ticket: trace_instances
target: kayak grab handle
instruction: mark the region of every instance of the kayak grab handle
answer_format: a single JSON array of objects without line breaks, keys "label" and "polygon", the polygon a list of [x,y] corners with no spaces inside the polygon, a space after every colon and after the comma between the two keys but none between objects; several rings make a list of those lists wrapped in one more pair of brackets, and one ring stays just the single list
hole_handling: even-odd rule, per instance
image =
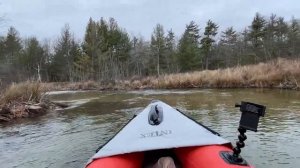
[{"label": "kayak grab handle", "polygon": [[163,108],[157,105],[152,105],[150,110],[149,113],[148,117],[148,121],[150,125],[159,125],[163,120]]}]

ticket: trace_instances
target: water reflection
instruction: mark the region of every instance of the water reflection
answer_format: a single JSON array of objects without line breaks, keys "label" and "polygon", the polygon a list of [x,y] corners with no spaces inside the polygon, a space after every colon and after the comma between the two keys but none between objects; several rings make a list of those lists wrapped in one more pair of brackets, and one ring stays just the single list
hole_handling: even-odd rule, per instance
[{"label": "water reflection", "polygon": [[79,104],[74,108],[52,112],[40,117],[31,119],[23,119],[11,124],[0,127],[0,165],[6,165],[3,167],[34,167],[73,167],[77,168],[82,167],[93,154],[97,147],[104,143],[136,113],[142,109],[153,99],[160,99],[177,108],[220,133],[223,137],[228,139],[233,142],[237,139],[237,132],[238,120],[240,116],[240,112],[234,108],[234,104],[242,100],[256,102],[267,106],[267,113],[265,117],[260,120],[259,133],[247,132],[248,138],[246,142],[246,150],[243,150],[242,154],[250,162],[257,167],[281,167],[285,168],[292,167],[296,167],[300,165],[300,151],[297,150],[300,144],[300,92],[285,90],[237,89],[207,89],[203,90],[156,90],[121,92],[91,92],[69,93],[51,95],[51,98],[56,101],[66,101],[72,104],[85,99],[84,103]]}]

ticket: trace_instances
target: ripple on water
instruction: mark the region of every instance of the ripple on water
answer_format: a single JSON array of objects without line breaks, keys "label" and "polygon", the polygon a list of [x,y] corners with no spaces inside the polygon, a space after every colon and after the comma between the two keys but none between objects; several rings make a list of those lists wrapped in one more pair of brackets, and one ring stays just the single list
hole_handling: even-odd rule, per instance
[{"label": "ripple on water", "polygon": [[196,93],[209,94],[211,93],[210,89],[207,89],[203,90],[150,90],[134,91],[130,91],[127,93],[140,94],[141,94],[145,96],[154,95],[160,95],[177,94],[185,95],[188,94],[192,94]]}]

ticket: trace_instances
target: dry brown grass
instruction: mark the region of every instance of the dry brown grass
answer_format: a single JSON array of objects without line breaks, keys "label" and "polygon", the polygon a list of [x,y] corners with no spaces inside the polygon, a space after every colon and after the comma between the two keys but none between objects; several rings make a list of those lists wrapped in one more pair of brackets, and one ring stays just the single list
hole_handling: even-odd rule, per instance
[{"label": "dry brown grass", "polygon": [[8,88],[4,90],[1,96],[0,100],[0,104],[9,104],[15,102],[36,102],[36,103],[40,101],[42,94],[42,89],[40,83],[36,82],[27,81],[25,82],[20,83],[14,84],[16,83],[11,84]]},{"label": "dry brown grass", "polygon": [[213,70],[195,71],[195,72],[172,74],[158,77],[147,78],[140,81],[134,81],[131,86],[136,86],[136,83],[142,83],[138,85],[150,88],[216,88],[239,88],[244,87],[275,88],[282,88],[299,89],[300,75],[300,60],[290,60],[279,58],[279,59],[265,63],[260,63],[256,65],[239,66],[232,68]]},{"label": "dry brown grass", "polygon": [[70,90],[93,90],[98,89],[102,86],[99,83],[94,81],[88,80],[89,81],[75,82],[56,82],[46,83],[42,83],[42,86],[43,90],[48,91],[53,91]]},{"label": "dry brown grass", "polygon": [[0,96],[0,123],[6,121],[4,122],[8,122],[14,119],[27,117],[34,116],[41,114],[42,114],[47,111],[47,110],[50,106],[49,102],[46,101],[46,99],[42,99],[44,91],[41,86],[41,83],[32,81],[25,81],[27,82],[18,83],[14,83],[5,89],[3,91]]},{"label": "dry brown grass", "polygon": [[121,80],[106,84],[105,85],[95,81],[71,82],[35,83],[29,81],[17,84],[12,84],[3,94],[1,100],[7,103],[14,100],[23,101],[30,101],[39,99],[41,92],[49,91],[68,90],[119,90],[142,89],[165,89],[188,88],[246,88],[250,87],[265,88],[280,88],[299,89],[300,85],[300,60],[290,60],[281,58],[265,63],[260,63],[255,65],[239,66],[231,68],[214,70],[208,70],[174,74],[164,75],[156,77],[133,78],[128,80]]}]

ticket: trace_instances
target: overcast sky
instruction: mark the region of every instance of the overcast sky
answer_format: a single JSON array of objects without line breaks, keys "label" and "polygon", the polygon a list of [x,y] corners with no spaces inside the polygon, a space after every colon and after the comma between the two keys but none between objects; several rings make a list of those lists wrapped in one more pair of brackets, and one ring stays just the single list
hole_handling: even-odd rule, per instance
[{"label": "overcast sky", "polygon": [[0,35],[5,34],[9,26],[14,26],[20,33],[22,37],[36,36],[41,40],[45,38],[54,39],[58,37],[63,26],[67,23],[70,25],[72,31],[78,39],[82,39],[89,18],[91,17],[95,20],[99,20],[102,17],[107,18],[112,17],[116,19],[119,25],[127,30],[130,35],[141,35],[148,39],[153,31],[153,27],[158,23],[162,24],[166,30],[172,28],[178,37],[183,33],[186,24],[193,20],[203,29],[207,20],[210,19],[217,23],[222,30],[233,25],[235,29],[240,30],[249,25],[256,12],[268,16],[272,13],[285,17],[288,21],[293,16],[300,19],[300,0],[204,0],[0,0],[0,15],[4,16],[5,21],[0,24]]}]

